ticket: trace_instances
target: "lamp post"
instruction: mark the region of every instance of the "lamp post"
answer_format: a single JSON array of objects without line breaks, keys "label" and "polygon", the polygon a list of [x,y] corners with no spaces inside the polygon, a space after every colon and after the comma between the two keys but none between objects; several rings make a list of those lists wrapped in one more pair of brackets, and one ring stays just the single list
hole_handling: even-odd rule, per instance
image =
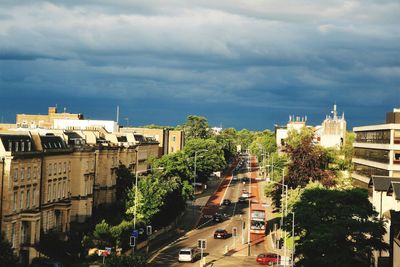
[{"label": "lamp post", "polygon": [[197,154],[197,153],[202,152],[209,151],[206,149],[201,149],[196,151],[195,150],[195,155],[194,160],[195,158],[194,165],[194,194],[195,196],[196,186],[196,177],[197,175],[196,170]]},{"label": "lamp post", "polygon": [[295,239],[294,226],[295,218],[295,214],[296,213],[292,212],[292,236],[293,242],[292,247],[291,264],[292,267],[294,267],[294,261],[295,245]]}]

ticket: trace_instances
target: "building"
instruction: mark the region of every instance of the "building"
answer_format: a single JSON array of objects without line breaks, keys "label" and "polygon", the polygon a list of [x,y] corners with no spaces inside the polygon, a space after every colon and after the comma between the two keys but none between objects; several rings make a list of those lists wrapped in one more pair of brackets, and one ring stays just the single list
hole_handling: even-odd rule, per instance
[{"label": "building", "polygon": [[336,105],[335,103],[331,112],[333,116],[327,115],[322,124],[321,130],[317,132],[317,138],[319,138],[319,142],[322,147],[331,148],[335,148],[340,149],[344,143],[346,134],[346,121],[344,116],[344,112],[341,117],[337,114]]},{"label": "building", "polygon": [[366,187],[371,179],[372,175],[392,177],[400,177],[400,109],[394,109],[393,112],[388,112],[386,122],[387,123],[383,124],[355,127],[353,129],[356,135],[355,141],[353,145],[354,149],[353,163],[354,169],[352,176],[356,184],[360,186]]},{"label": "building", "polygon": [[277,148],[278,152],[281,152],[283,148],[285,145],[285,140],[286,140],[288,136],[288,132],[294,130],[299,132],[302,128],[307,126],[306,125],[307,117],[301,117],[297,116],[297,117],[293,116],[289,116],[289,120],[287,124],[284,126],[275,125],[275,133]]},{"label": "building", "polygon": [[389,244],[390,248],[389,252],[377,251],[374,252],[375,266],[397,266],[400,259],[398,238],[400,230],[400,109],[394,109],[386,114],[386,120],[384,124],[356,127],[352,128],[356,135],[355,141],[353,145],[354,149],[354,153],[352,161],[354,170],[352,174],[353,184],[362,187],[369,188],[370,200],[381,218],[386,219],[385,227],[388,233],[384,236],[385,242]]},{"label": "building", "polygon": [[183,149],[185,143],[185,139],[184,132],[180,130],[173,130],[165,128],[166,129],[151,128],[129,127],[127,128],[120,128],[120,132],[125,133],[139,133],[145,136],[149,137],[153,137],[159,144],[159,156],[172,153],[179,151]]},{"label": "building", "polygon": [[52,128],[54,124],[54,120],[60,119],[83,120],[83,114],[77,114],[67,113],[65,108],[63,113],[58,113],[56,107],[48,107],[48,115],[41,115],[21,114],[17,114],[16,121],[17,127],[26,128],[44,128],[48,129]]},{"label": "building", "polygon": [[303,117],[296,116],[289,116],[289,120],[287,124],[283,126],[275,125],[275,130],[276,140],[278,151],[282,151],[282,148],[285,144],[285,140],[288,136],[288,132],[292,130],[300,131],[303,127],[307,127],[313,129],[314,133],[314,142],[326,148],[333,148],[340,149],[344,143],[346,134],[346,121],[344,117],[344,112],[341,117],[337,113],[337,107],[335,103],[331,112],[333,116],[327,115],[325,119],[322,123],[322,125],[314,126],[307,126],[307,116]]},{"label": "building", "polygon": [[114,132],[118,132],[119,127],[117,122],[113,121],[103,120],[96,120],[74,119],[54,119],[53,122],[52,128],[54,129],[71,130],[77,130],[96,129],[103,128],[108,132],[112,133]]}]

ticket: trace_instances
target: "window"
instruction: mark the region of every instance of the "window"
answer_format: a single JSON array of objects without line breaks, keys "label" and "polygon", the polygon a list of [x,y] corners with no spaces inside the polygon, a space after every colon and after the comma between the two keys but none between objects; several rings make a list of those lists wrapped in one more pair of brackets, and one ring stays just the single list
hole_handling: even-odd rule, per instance
[{"label": "window", "polygon": [[377,168],[369,166],[356,163],[354,163],[354,172],[360,175],[365,176],[370,178],[372,175],[389,176],[389,171],[387,170]]},{"label": "window", "polygon": [[62,172],[62,165],[61,161],[58,165],[59,174],[63,173]]},{"label": "window", "polygon": [[26,208],[29,209],[30,207],[30,191],[28,188],[26,195]]},{"label": "window", "polygon": [[17,201],[17,191],[14,191],[13,196],[13,202],[12,200],[13,206],[13,211],[16,211]]},{"label": "window", "polygon": [[34,166],[33,170],[33,174],[32,177],[33,175],[33,180],[36,180],[37,176],[37,168],[38,167]]},{"label": "window", "polygon": [[400,144],[400,130],[394,130],[394,144]]},{"label": "window", "polygon": [[63,181],[62,192],[62,197],[65,198],[66,194],[65,190],[66,192],[66,181]]},{"label": "window", "polygon": [[66,173],[66,162],[64,162],[63,165],[63,173]]},{"label": "window", "polygon": [[58,190],[56,191],[58,191],[57,195],[57,199],[60,199],[61,197],[61,182],[59,182],[58,185]]},{"label": "window", "polygon": [[58,174],[57,173],[57,163],[54,163],[53,172],[54,175]]},{"label": "window", "polygon": [[49,203],[52,198],[51,197],[51,184],[48,184],[47,200]]},{"label": "window", "polygon": [[11,244],[14,249],[16,246],[16,224],[17,223],[13,222],[11,228]]},{"label": "window", "polygon": [[177,141],[176,140],[176,136],[173,136],[172,139],[173,142]]},{"label": "window", "polygon": [[400,164],[400,151],[394,151],[394,155],[393,164]]},{"label": "window", "polygon": [[366,143],[385,144],[389,144],[390,142],[390,130],[377,130],[375,131],[370,131],[356,132],[356,137],[355,141],[359,143]]},{"label": "window", "polygon": [[174,150],[174,147],[172,145],[171,147],[171,151],[173,154]]},{"label": "window", "polygon": [[36,205],[36,187],[33,187],[32,194],[32,207],[35,207]]},{"label": "window", "polygon": [[52,163],[49,163],[48,168],[48,173],[50,177],[52,174]]},{"label": "window", "polygon": [[20,208],[21,210],[24,209],[24,191],[21,191],[20,196]]},{"label": "window", "polygon": [[383,163],[389,163],[389,151],[387,150],[373,149],[359,148],[355,148],[354,151],[354,157],[357,158],[373,161]]},{"label": "window", "polygon": [[54,181],[53,186],[53,200],[56,200],[57,194],[57,185]]},{"label": "window", "polygon": [[17,182],[18,180],[18,168],[14,168],[14,182]]},{"label": "window", "polygon": [[31,167],[28,167],[27,170],[27,175],[26,173],[27,180],[30,180],[31,176]]},{"label": "window", "polygon": [[20,176],[21,182],[24,178],[24,168],[21,168]]}]

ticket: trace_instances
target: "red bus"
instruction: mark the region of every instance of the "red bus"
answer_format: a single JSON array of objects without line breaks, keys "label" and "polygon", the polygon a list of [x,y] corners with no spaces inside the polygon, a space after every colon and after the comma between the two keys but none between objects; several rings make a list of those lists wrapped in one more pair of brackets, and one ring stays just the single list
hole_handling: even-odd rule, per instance
[{"label": "red bus", "polygon": [[252,203],[250,209],[251,216],[250,219],[251,219],[250,232],[256,234],[265,234],[267,221],[266,217],[266,213],[265,209],[261,204],[257,203]]}]

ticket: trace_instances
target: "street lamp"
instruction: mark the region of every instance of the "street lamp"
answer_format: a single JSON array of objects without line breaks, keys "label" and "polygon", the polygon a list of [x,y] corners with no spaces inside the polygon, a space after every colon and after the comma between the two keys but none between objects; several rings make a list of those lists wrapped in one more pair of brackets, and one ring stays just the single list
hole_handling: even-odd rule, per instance
[{"label": "street lamp", "polygon": [[202,149],[195,151],[195,155],[194,160],[195,158],[194,165],[194,195],[195,197],[196,185],[196,177],[197,175],[196,170],[197,154],[198,153],[208,151],[207,149]]},{"label": "street lamp", "polygon": [[294,267],[294,261],[295,245],[295,239],[294,226],[295,218],[295,214],[296,213],[292,212],[292,236],[293,242],[292,247],[291,264],[292,267]]}]

